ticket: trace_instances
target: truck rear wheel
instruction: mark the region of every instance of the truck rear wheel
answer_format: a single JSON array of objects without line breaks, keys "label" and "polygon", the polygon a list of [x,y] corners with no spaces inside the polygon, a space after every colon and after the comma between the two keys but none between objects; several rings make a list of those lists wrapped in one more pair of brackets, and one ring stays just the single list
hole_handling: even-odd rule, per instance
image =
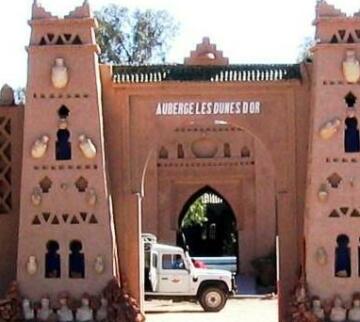
[{"label": "truck rear wheel", "polygon": [[217,312],[221,310],[225,305],[226,304],[227,298],[224,292],[221,288],[215,287],[206,287],[208,288],[204,288],[200,294],[199,301],[205,312]]}]

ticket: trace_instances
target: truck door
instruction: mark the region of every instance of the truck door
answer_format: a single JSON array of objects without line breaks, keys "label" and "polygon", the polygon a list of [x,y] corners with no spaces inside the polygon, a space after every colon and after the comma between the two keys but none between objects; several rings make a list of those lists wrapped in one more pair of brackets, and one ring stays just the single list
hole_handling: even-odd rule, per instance
[{"label": "truck door", "polygon": [[189,286],[190,276],[189,270],[186,266],[186,264],[182,254],[165,254],[167,253],[161,255],[161,267],[159,270],[159,275],[158,280],[160,293],[166,293],[189,294],[190,292]]},{"label": "truck door", "polygon": [[149,273],[149,277],[151,284],[153,293],[154,292],[158,292],[158,254],[155,252],[151,252],[150,266]]}]

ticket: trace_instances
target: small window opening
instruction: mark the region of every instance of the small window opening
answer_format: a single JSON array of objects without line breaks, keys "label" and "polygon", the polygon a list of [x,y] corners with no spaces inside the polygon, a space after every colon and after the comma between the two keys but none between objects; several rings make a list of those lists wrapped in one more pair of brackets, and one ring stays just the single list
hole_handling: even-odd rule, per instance
[{"label": "small window opening", "polygon": [[56,160],[70,160],[71,158],[71,143],[69,142],[70,136],[70,132],[66,129],[61,129],[57,131],[56,151]]},{"label": "small window opening", "polygon": [[212,223],[209,228],[209,239],[214,240],[216,239],[216,224],[214,223]]},{"label": "small window opening", "polygon": [[82,251],[82,244],[79,240],[75,240],[70,243],[69,268],[69,277],[72,278],[84,278],[85,276],[85,265],[84,254],[80,251]]},{"label": "small window opening", "polygon": [[61,274],[60,261],[60,255],[58,254],[59,246],[58,242],[53,240],[51,240],[46,244],[47,252],[45,258],[45,277],[48,278],[60,278]]},{"label": "small window opening", "polygon": [[346,126],[345,131],[344,142],[345,152],[348,153],[353,153],[360,152],[360,142],[358,125],[357,118],[355,117],[349,117],[345,119],[345,124]]},{"label": "small window opening", "polygon": [[337,277],[346,278],[351,276],[351,258],[349,244],[349,239],[347,235],[342,234],[338,236],[336,241],[337,243],[337,247],[335,251],[335,276]]}]

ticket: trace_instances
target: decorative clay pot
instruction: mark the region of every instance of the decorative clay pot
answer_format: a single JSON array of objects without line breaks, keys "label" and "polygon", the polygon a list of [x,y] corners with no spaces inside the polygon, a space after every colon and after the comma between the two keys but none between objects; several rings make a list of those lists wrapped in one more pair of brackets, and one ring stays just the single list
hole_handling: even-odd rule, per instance
[{"label": "decorative clay pot", "polygon": [[319,135],[324,139],[327,140],[331,138],[337,133],[339,129],[341,124],[341,120],[338,118],[336,118],[329,121],[322,126],[319,131]]},{"label": "decorative clay pot", "polygon": [[326,250],[325,251],[324,247],[320,247],[316,250],[316,254],[315,255],[317,263],[322,266],[326,265],[328,261],[328,256]]},{"label": "decorative clay pot", "polygon": [[345,78],[348,83],[356,83],[359,81],[360,77],[360,66],[359,62],[356,57],[356,52],[353,50],[348,50],[346,53],[346,58],[343,63],[343,73]]},{"label": "decorative clay pot", "polygon": [[83,154],[86,158],[91,159],[95,158],[96,154],[96,148],[94,144],[90,138],[83,134],[79,136],[79,147]]},{"label": "decorative clay pot", "polygon": [[52,69],[52,83],[55,88],[60,89],[64,88],[67,85],[68,81],[68,70],[64,63],[64,59],[62,58],[55,58],[55,63]]},{"label": "decorative clay pot", "polygon": [[191,146],[191,150],[195,156],[195,157],[200,158],[214,158],[218,150],[218,146],[216,142],[212,139],[210,138],[204,137],[198,139],[193,142]]},{"label": "decorative clay pot", "polygon": [[97,272],[95,273],[102,274],[104,272],[105,268],[104,260],[102,256],[98,256],[95,258],[94,265],[94,270]]},{"label": "decorative clay pot", "polygon": [[33,275],[36,274],[38,266],[37,263],[36,257],[32,255],[33,256],[29,256],[26,266],[27,271],[29,275]]},{"label": "decorative clay pot", "polygon": [[87,203],[91,206],[94,206],[95,205],[97,201],[97,197],[96,190],[94,188],[90,188],[89,190],[88,188],[86,195],[86,199]]},{"label": "decorative clay pot", "polygon": [[326,184],[321,184],[321,185],[318,192],[318,200],[321,202],[326,202],[328,198],[329,193],[327,188]]},{"label": "decorative clay pot", "polygon": [[31,154],[34,159],[38,159],[42,158],[45,154],[47,150],[49,141],[51,139],[46,135],[44,135],[37,139],[32,146],[31,150]]}]

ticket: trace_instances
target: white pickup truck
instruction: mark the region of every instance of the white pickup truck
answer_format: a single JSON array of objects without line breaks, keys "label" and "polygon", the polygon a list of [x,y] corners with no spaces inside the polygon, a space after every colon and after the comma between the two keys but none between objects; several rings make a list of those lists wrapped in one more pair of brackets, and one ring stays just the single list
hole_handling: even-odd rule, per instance
[{"label": "white pickup truck", "polygon": [[230,272],[225,270],[221,270],[201,268],[195,268],[189,254],[179,247],[171,246],[157,243],[155,235],[147,234],[143,234],[143,239],[145,250],[145,265],[147,278],[150,280],[151,288],[151,292],[145,292],[145,300],[164,298],[175,301],[192,300],[198,301],[205,311],[212,312],[218,312],[225,306],[227,299],[235,290],[234,275]]}]

